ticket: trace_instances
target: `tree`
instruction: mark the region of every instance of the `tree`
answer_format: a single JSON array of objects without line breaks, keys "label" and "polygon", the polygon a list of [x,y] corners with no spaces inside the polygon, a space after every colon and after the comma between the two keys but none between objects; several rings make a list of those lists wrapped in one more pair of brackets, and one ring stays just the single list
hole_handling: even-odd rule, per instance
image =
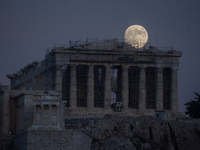
[{"label": "tree", "polygon": [[188,117],[195,118],[200,118],[200,95],[199,94],[195,92],[196,97],[195,95],[194,100],[190,100],[192,101],[186,103],[185,106],[186,104],[186,110],[188,110],[184,113],[190,116]]}]

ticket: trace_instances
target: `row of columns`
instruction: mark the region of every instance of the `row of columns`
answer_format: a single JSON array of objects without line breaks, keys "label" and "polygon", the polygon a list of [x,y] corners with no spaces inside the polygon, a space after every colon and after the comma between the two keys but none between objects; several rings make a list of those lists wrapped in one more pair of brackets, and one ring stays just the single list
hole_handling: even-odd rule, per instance
[{"label": "row of columns", "polygon": [[[58,112],[60,112],[59,108],[60,110],[60,105],[56,104],[58,105],[50,104],[45,105],[43,104],[34,104],[34,110],[33,121],[33,125],[42,125],[40,126],[44,125],[48,125],[51,126],[52,124],[52,106],[56,106],[57,110],[56,121],[56,125],[60,125],[60,119],[59,121],[60,117],[60,113]],[[49,116],[49,121],[48,123],[44,121],[44,106],[48,106],[49,110],[48,108]],[[36,119],[37,115],[36,117],[37,111],[37,106],[40,106],[41,108],[41,114],[40,112],[41,119],[41,123],[39,124],[37,124]]]},{"label": "row of columns", "polygon": [[[140,68],[139,87],[139,109],[146,109],[146,70],[145,66]],[[128,70],[130,66],[126,65],[123,65],[122,72],[122,93],[123,109],[128,109],[129,97],[129,92],[128,94],[129,87],[128,74]],[[156,104],[156,109],[162,110],[163,108],[163,68],[159,67],[161,68],[157,68],[157,73]],[[88,77],[87,102],[87,106],[91,108],[94,107],[94,66],[89,64]],[[71,68],[71,73],[70,94],[70,103],[71,107],[77,107],[77,92],[76,69],[76,65],[72,64],[70,68]],[[172,68],[172,76],[171,97],[171,110],[175,110],[174,111],[178,110],[178,101],[177,72],[178,68]],[[105,65],[106,69],[105,82],[105,88],[104,107],[106,107],[107,108],[111,106],[111,65]]]}]

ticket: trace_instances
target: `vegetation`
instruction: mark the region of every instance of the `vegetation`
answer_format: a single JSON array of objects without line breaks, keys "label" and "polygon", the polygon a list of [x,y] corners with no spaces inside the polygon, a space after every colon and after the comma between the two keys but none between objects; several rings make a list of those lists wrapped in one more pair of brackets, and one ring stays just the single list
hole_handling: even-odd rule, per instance
[{"label": "vegetation", "polygon": [[186,110],[185,114],[190,115],[188,116],[195,119],[200,118],[200,95],[197,93],[195,93],[196,97],[195,95],[194,100],[190,100],[192,101],[186,103],[185,106],[186,104],[186,108],[187,112]]}]

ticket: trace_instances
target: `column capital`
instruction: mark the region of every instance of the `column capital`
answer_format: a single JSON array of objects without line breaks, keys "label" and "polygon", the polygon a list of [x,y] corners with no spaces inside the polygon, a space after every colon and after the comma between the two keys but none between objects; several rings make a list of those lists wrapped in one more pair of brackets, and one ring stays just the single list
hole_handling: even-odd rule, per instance
[{"label": "column capital", "polygon": [[112,65],[110,64],[105,65],[106,68],[111,68]]},{"label": "column capital", "polygon": [[75,67],[79,65],[77,64],[70,64],[71,67]]},{"label": "column capital", "polygon": [[123,68],[126,68],[127,69],[131,66],[127,64],[128,65],[123,65],[122,69]]},{"label": "column capital", "polygon": [[146,69],[148,66],[144,64],[140,64],[137,66],[141,69]]},{"label": "column capital", "polygon": [[163,65],[163,61],[158,61],[156,64],[157,69],[158,68],[161,68]]},{"label": "column capital", "polygon": [[56,104],[56,107],[59,107],[60,105],[61,104]]},{"label": "column capital", "polygon": [[55,67],[56,69],[60,69],[63,65],[60,65],[56,64]]},{"label": "column capital", "polygon": [[172,70],[178,70],[180,68],[178,67],[171,67]]},{"label": "column capital", "polygon": [[92,67],[96,65],[93,64],[89,64],[86,66]]},{"label": "column capital", "polygon": [[140,68],[140,71],[144,71],[147,67],[143,66],[138,67]]},{"label": "column capital", "polygon": [[164,68],[161,67],[157,68],[157,73],[163,73],[163,69]]}]

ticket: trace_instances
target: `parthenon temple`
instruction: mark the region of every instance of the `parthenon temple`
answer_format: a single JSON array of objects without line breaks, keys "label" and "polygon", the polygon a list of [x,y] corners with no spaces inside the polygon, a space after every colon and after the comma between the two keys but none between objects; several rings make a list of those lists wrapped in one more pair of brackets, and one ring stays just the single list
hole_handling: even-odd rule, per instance
[{"label": "parthenon temple", "polygon": [[165,110],[171,112],[178,112],[178,99],[177,74],[179,63],[179,58],[182,53],[178,51],[172,50],[165,51],[159,50],[153,47],[139,51],[124,43],[120,43],[116,39],[95,43],[90,43],[83,45],[66,47],[56,47],[46,54],[46,58],[40,62],[36,61],[28,65],[16,73],[8,75],[8,78],[11,79],[11,90],[53,90],[57,91],[65,104],[66,108],[66,115],[72,115],[74,114],[83,115],[104,114],[111,113],[115,110],[125,114],[134,115],[151,114],[155,110]]},{"label": "parthenon temple", "polygon": [[[65,118],[81,117],[88,116],[99,116],[107,114],[115,114],[135,116],[149,115],[164,119],[176,117],[179,113],[178,108],[178,78],[179,58],[182,54],[182,52],[171,49],[160,50],[156,47],[151,46],[138,50],[123,42],[119,42],[116,38],[112,40],[106,40],[99,42],[92,42],[84,44],[77,44],[80,42],[70,42],[70,46],[54,47],[50,52],[49,49],[46,53],[45,59],[41,61],[35,61],[29,64],[16,73],[6,75],[11,81],[10,89],[2,86],[1,95],[1,103],[5,105],[9,103],[9,110],[12,106],[15,111],[28,102],[26,100],[18,106],[10,105],[13,101],[18,102],[16,104],[20,103],[20,94],[29,95],[30,97],[28,105],[31,109],[34,105],[33,98],[36,95],[42,95],[45,93],[57,93],[57,97],[64,105],[64,114]],[[8,93],[8,97],[5,96],[6,90]],[[1,111],[2,118],[5,112]],[[13,112],[10,112],[11,117]],[[36,107],[41,109],[39,106]]]},{"label": "parthenon temple", "polygon": [[[0,99],[1,108],[0,117],[4,120],[4,124],[1,130],[3,132],[7,132],[11,131],[16,133],[19,130],[27,129],[31,126],[36,128],[37,125],[49,125],[52,127],[55,125],[60,125],[60,128],[64,128],[63,121],[67,118],[73,118],[97,116],[102,116],[108,114],[114,114],[134,116],[148,115],[156,117],[160,119],[168,119],[177,117],[179,115],[178,106],[178,78],[179,58],[183,53],[170,48],[166,49],[160,49],[156,47],[150,46],[138,50],[125,43],[116,39],[108,40],[88,42],[81,44],[79,41],[70,43],[68,47],[63,46],[54,48],[46,52],[45,60],[39,61],[34,61],[15,73],[7,75],[11,82],[10,87],[6,86],[1,86]],[[26,123],[22,124],[18,120],[26,120]],[[60,116],[64,119],[56,119],[56,116]]]}]

